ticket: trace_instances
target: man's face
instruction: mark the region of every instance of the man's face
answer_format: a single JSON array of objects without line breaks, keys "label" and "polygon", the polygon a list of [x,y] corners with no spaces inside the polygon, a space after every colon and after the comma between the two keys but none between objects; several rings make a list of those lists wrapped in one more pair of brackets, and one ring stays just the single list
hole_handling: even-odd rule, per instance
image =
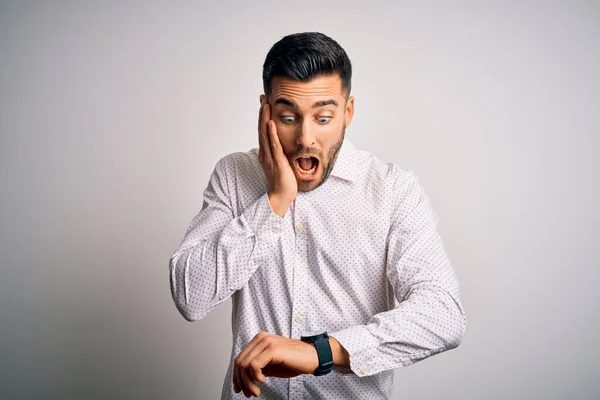
[{"label": "man's face", "polygon": [[272,81],[272,90],[268,100],[271,107],[271,118],[276,124],[279,138],[298,183],[298,190],[303,191],[313,190],[325,181],[332,169],[343,141],[345,128],[351,124],[354,108],[354,99],[351,95],[347,100],[343,92],[340,78],[337,74],[316,78],[308,82],[299,82],[286,77],[275,77]]}]

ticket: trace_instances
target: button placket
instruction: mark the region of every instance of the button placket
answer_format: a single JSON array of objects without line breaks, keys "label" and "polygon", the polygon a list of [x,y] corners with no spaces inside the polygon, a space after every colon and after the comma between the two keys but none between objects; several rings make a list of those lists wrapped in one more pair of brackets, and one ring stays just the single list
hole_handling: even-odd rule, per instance
[{"label": "button placket", "polygon": [[294,203],[293,214],[295,233],[295,253],[293,283],[293,291],[294,295],[293,304],[291,330],[291,334],[293,338],[299,338],[303,334],[306,323],[306,308],[305,299],[307,287],[306,266],[306,258],[307,244],[305,235],[306,227],[303,222],[304,218],[302,203],[298,201],[298,196]]}]

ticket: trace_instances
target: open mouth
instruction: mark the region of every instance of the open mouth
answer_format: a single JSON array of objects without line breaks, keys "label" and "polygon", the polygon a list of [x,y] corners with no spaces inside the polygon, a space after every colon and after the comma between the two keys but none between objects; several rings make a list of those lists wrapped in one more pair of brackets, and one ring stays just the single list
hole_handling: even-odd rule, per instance
[{"label": "open mouth", "polygon": [[307,157],[300,157],[295,159],[295,163],[296,169],[301,177],[308,178],[314,176],[319,164],[319,160],[314,157],[309,156]]}]

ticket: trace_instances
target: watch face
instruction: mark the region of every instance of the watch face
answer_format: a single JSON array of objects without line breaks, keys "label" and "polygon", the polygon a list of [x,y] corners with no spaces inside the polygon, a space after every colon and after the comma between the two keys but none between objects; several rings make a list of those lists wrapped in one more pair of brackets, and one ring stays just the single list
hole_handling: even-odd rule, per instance
[{"label": "watch face", "polygon": [[320,331],[322,332],[313,332],[315,333],[310,332],[307,334],[301,336],[301,340],[308,340],[313,341],[321,339],[325,339],[329,337],[327,333],[328,332],[324,332]]},{"label": "watch face", "polygon": [[306,337],[319,335],[325,332],[322,331],[307,331],[301,336]]}]

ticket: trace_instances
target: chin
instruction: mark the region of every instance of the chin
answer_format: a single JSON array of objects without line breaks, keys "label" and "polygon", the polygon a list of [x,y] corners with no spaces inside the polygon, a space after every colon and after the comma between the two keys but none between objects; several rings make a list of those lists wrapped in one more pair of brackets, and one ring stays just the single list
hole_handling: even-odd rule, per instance
[{"label": "chin", "polygon": [[298,191],[305,192],[311,191],[312,190],[319,186],[321,182],[321,180],[314,179],[316,180],[313,181],[297,180],[298,186]]}]

